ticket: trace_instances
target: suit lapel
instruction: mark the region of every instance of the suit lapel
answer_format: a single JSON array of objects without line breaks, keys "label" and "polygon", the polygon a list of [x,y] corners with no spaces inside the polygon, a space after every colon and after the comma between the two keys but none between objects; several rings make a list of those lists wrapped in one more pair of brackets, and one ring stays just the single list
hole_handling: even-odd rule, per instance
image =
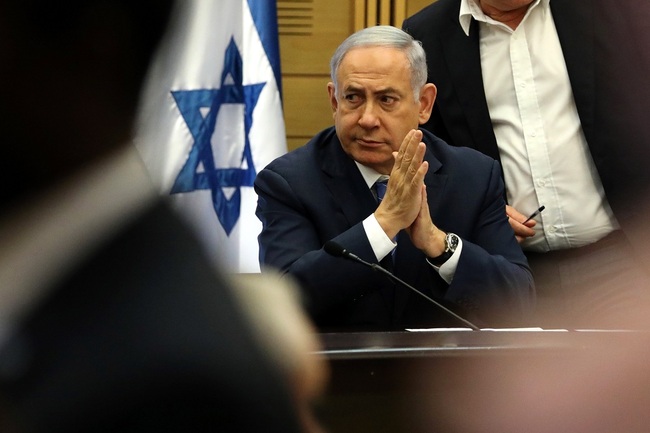
[{"label": "suit lapel", "polygon": [[354,161],[344,152],[333,128],[332,135],[321,150],[322,154],[320,159],[326,185],[335,201],[339,204],[341,210],[351,227],[364,219],[376,209],[377,204],[372,193],[368,188]]},{"label": "suit lapel", "polygon": [[436,215],[443,197],[448,177],[446,174],[441,173],[442,164],[433,154],[431,150],[431,146],[428,146],[425,156],[425,160],[429,162],[429,169],[424,180],[427,187],[427,199],[429,208],[433,218]]},{"label": "suit lapel", "polygon": [[[499,156],[490,118],[484,90],[480,59],[479,28],[477,21],[472,20],[469,38],[462,30],[458,21],[457,10],[456,16],[448,21],[449,27],[446,32],[440,32],[441,42],[446,63],[449,69],[449,78],[452,83],[447,88],[456,92],[456,96],[450,95],[444,98],[447,105],[443,110],[453,110],[453,104],[459,104],[459,111],[465,118],[474,141],[474,148],[498,160]],[[442,96],[445,91],[445,83],[437,83]]]}]

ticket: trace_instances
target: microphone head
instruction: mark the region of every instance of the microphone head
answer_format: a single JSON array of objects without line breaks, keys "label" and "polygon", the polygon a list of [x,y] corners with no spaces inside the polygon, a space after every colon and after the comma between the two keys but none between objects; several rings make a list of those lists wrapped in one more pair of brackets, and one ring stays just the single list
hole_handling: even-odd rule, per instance
[{"label": "microphone head", "polygon": [[324,245],[324,250],[329,254],[336,257],[341,257],[345,255],[346,250],[339,244],[335,242],[330,240],[331,241],[327,241]]}]

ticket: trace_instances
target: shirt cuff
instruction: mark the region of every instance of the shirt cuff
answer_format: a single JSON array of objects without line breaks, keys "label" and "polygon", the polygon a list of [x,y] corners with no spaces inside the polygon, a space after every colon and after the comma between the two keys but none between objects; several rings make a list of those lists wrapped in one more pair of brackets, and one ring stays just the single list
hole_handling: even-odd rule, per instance
[{"label": "shirt cuff", "polygon": [[462,250],[463,243],[459,236],[459,242],[456,249],[452,255],[442,266],[438,267],[432,264],[427,260],[428,263],[438,272],[441,277],[447,284],[451,284],[453,280],[457,267]]},{"label": "shirt cuff", "polygon": [[371,214],[362,223],[367,237],[378,262],[388,255],[398,245],[390,239],[383,230],[373,214]]}]

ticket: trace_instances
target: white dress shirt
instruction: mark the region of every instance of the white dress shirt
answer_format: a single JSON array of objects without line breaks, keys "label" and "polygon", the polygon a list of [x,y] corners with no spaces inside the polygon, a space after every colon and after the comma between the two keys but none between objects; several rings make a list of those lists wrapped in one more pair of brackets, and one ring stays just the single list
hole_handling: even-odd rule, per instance
[{"label": "white dress shirt", "polygon": [[[377,260],[380,261],[389,254],[390,254],[397,245],[393,240],[388,237],[376,219],[374,213],[366,218],[363,222],[364,229]],[[443,265],[439,267],[431,265],[448,284],[452,282],[462,250],[462,239],[459,238],[459,243],[454,253]],[[355,161],[369,189],[371,189],[378,180],[388,178],[388,176],[379,174],[378,172]]]},{"label": "white dress shirt", "polygon": [[541,206],[545,206],[545,211],[535,218],[537,234],[522,244],[523,249],[540,252],[578,247],[597,241],[617,228],[618,224],[606,199],[602,185],[587,145],[581,126],[560,44],[548,0],[535,0],[516,30],[492,19],[482,12],[476,0],[461,0],[460,21],[467,35],[472,17],[479,22],[481,63],[485,93],[503,167],[509,204],[522,213],[529,214]]}]

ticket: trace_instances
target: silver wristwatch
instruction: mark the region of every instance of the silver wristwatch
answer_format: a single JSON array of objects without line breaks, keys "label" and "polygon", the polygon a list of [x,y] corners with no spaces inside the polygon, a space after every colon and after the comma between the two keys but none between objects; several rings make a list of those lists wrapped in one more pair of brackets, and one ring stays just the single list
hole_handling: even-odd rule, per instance
[{"label": "silver wristwatch", "polygon": [[447,233],[445,237],[445,249],[442,254],[436,257],[427,259],[433,265],[439,267],[443,265],[453,254],[458,246],[460,241],[460,239],[456,234],[452,233]]}]

